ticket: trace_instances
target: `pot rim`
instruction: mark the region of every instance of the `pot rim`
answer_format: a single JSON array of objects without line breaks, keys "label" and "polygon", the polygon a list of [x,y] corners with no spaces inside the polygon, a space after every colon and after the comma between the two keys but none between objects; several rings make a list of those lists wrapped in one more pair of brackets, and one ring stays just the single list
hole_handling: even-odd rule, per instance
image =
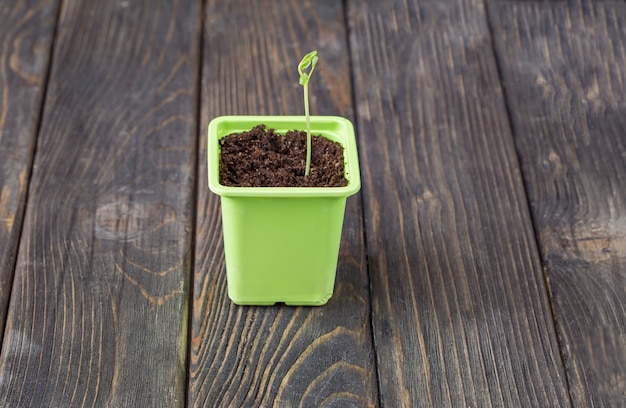
[{"label": "pot rim", "polygon": [[249,130],[259,124],[263,124],[270,128],[274,128],[278,133],[283,134],[289,130],[306,128],[306,120],[304,116],[294,116],[229,115],[216,117],[208,125],[208,147],[207,151],[208,169],[208,185],[210,190],[216,194],[225,197],[346,197],[357,193],[361,187],[358,157],[354,126],[348,119],[338,116],[310,116],[311,132],[315,134],[319,134],[341,144],[344,149],[345,173],[348,183],[345,187],[239,187],[225,186],[219,183],[219,139],[230,134]]}]

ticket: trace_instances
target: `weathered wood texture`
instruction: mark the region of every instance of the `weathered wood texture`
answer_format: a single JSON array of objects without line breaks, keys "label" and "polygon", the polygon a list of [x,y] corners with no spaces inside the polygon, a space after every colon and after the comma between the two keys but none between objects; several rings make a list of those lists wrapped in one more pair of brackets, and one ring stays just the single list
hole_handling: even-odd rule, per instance
[{"label": "weathered wood texture", "polygon": [[0,363],[0,407],[83,406],[140,406],[171,407],[185,403],[185,366],[187,330],[187,295],[191,253],[194,165],[196,159],[198,50],[201,33],[200,2],[193,0],[165,1],[101,2],[65,0],[62,8],[31,181]]},{"label": "weathered wood texture", "polygon": [[372,294],[373,322],[379,369],[381,401],[387,407],[446,406],[565,406],[569,404],[565,377],[538,254],[499,78],[483,1],[390,1],[348,1],[352,52],[355,69],[355,89],[364,183],[363,199]]},{"label": "weathered wood texture", "polygon": [[40,117],[41,102],[48,70],[49,57],[57,14],[58,1],[54,0],[41,1],[1,2],[0,7],[0,67],[0,340],[2,336],[11,288],[16,255],[28,183],[36,139],[36,132]]},{"label": "weathered wood texture", "polygon": [[348,199],[335,293],[328,304],[320,308],[274,306],[270,307],[239,307],[230,302],[227,297],[218,197],[210,193],[206,186],[206,128],[210,118],[225,114],[302,114],[302,88],[298,84],[297,64],[305,53],[318,48],[320,60],[310,84],[312,114],[339,114],[349,117],[353,116],[347,45],[342,4],[334,0],[317,1],[281,0],[271,2],[209,1],[206,10],[203,80],[203,99],[200,154],[196,255],[193,295],[189,404],[198,407],[227,406],[297,407],[326,406],[376,406],[378,401],[370,322],[369,298],[359,196]]},{"label": "weathered wood texture", "polygon": [[626,2],[573,2],[490,3],[489,7],[494,29],[499,60],[534,220],[553,297],[555,315],[573,403],[580,407],[601,406],[612,407],[625,406],[626,402],[626,33]]}]

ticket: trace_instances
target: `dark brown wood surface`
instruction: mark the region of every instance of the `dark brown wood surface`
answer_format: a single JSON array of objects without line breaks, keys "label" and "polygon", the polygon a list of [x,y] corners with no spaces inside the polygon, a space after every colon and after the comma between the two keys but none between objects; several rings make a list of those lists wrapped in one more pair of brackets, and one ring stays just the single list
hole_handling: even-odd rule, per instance
[{"label": "dark brown wood surface", "polygon": [[273,406],[280,407],[315,407],[319,406],[358,407],[376,406],[378,401],[371,331],[368,283],[359,196],[348,198],[335,292],[328,304],[321,308],[276,306],[270,307],[243,307],[232,304],[227,298],[218,197],[209,192],[206,186],[206,127],[210,118],[226,114],[303,114],[302,88],[298,83],[297,66],[302,56],[316,48],[321,57],[310,84],[312,114],[353,116],[347,42],[342,4],[334,0],[322,1],[281,0],[269,2],[234,1],[230,2],[208,1],[204,42],[203,97],[199,174],[196,255],[193,295],[193,311],[191,343],[189,405],[199,407]]},{"label": "dark brown wood surface", "polygon": [[570,2],[492,3],[489,8],[495,32],[501,33],[495,39],[517,144],[537,232],[554,302],[554,310],[573,403],[578,407],[626,407],[626,109],[626,30],[626,2]]},{"label": "dark brown wood surface", "polygon": [[[434,406],[511,407],[624,406],[626,399],[626,136],[626,4],[622,1],[344,0],[273,1],[163,0],[11,0],[0,4],[0,407],[85,406],[136,407],[405,407]],[[362,192],[348,200],[335,294],[324,307],[240,307],[227,299],[219,199],[206,188],[206,129],[210,118],[226,114],[301,114],[303,105],[296,67],[303,54],[317,48],[321,59],[311,81],[311,113],[348,116],[356,125],[363,181]]]},{"label": "dark brown wood surface", "polygon": [[58,1],[54,0],[38,1],[3,2],[0,5],[0,76],[0,339],[4,329],[6,312],[11,291],[18,241],[22,223],[22,219],[40,115],[42,98],[47,77],[49,58],[56,20]]},{"label": "dark brown wood surface", "polygon": [[170,407],[184,403],[188,301],[195,162],[198,62],[201,25],[199,0],[98,2],[69,0],[62,3],[37,148],[2,350],[0,370],[0,407],[138,406]]},{"label": "dark brown wood surface", "polygon": [[443,2],[353,2],[349,3],[358,121],[364,183],[364,201],[369,268],[371,277],[374,334],[379,366],[381,404],[391,407],[444,406],[468,406],[543,407],[568,405],[569,399],[549,304],[500,83],[483,1]]}]

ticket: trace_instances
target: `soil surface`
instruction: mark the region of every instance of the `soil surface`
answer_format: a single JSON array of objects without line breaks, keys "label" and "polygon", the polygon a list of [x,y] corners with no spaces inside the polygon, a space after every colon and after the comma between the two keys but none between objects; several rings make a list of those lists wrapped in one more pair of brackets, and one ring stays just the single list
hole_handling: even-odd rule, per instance
[{"label": "soil surface", "polygon": [[285,136],[280,135],[272,129],[268,129],[263,125],[258,125],[249,131],[228,135],[220,140],[221,149],[220,162],[220,184],[227,186],[252,187],[340,187],[348,185],[344,173],[343,147],[338,143],[319,136],[312,136],[312,147],[311,170],[309,176],[305,176],[306,150],[306,131],[288,131]]}]

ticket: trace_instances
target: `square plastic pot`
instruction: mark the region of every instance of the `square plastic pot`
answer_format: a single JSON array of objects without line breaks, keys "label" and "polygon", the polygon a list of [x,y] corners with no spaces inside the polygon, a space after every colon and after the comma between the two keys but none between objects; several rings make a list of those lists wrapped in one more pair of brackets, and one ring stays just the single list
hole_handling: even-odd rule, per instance
[{"label": "square plastic pot", "polygon": [[249,130],[261,123],[283,135],[289,130],[306,129],[305,118],[297,116],[222,116],[211,120],[208,130],[208,182],[210,190],[221,197],[223,231],[228,291],[228,295],[234,303],[244,305],[270,305],[281,302],[291,305],[324,305],[333,294],[345,207],[347,197],[360,191],[360,178],[357,149],[353,125],[346,118],[331,116],[314,116],[310,118],[312,135],[321,135],[344,146],[345,174],[349,184],[344,187],[230,187],[219,184],[219,139],[230,134]]}]

